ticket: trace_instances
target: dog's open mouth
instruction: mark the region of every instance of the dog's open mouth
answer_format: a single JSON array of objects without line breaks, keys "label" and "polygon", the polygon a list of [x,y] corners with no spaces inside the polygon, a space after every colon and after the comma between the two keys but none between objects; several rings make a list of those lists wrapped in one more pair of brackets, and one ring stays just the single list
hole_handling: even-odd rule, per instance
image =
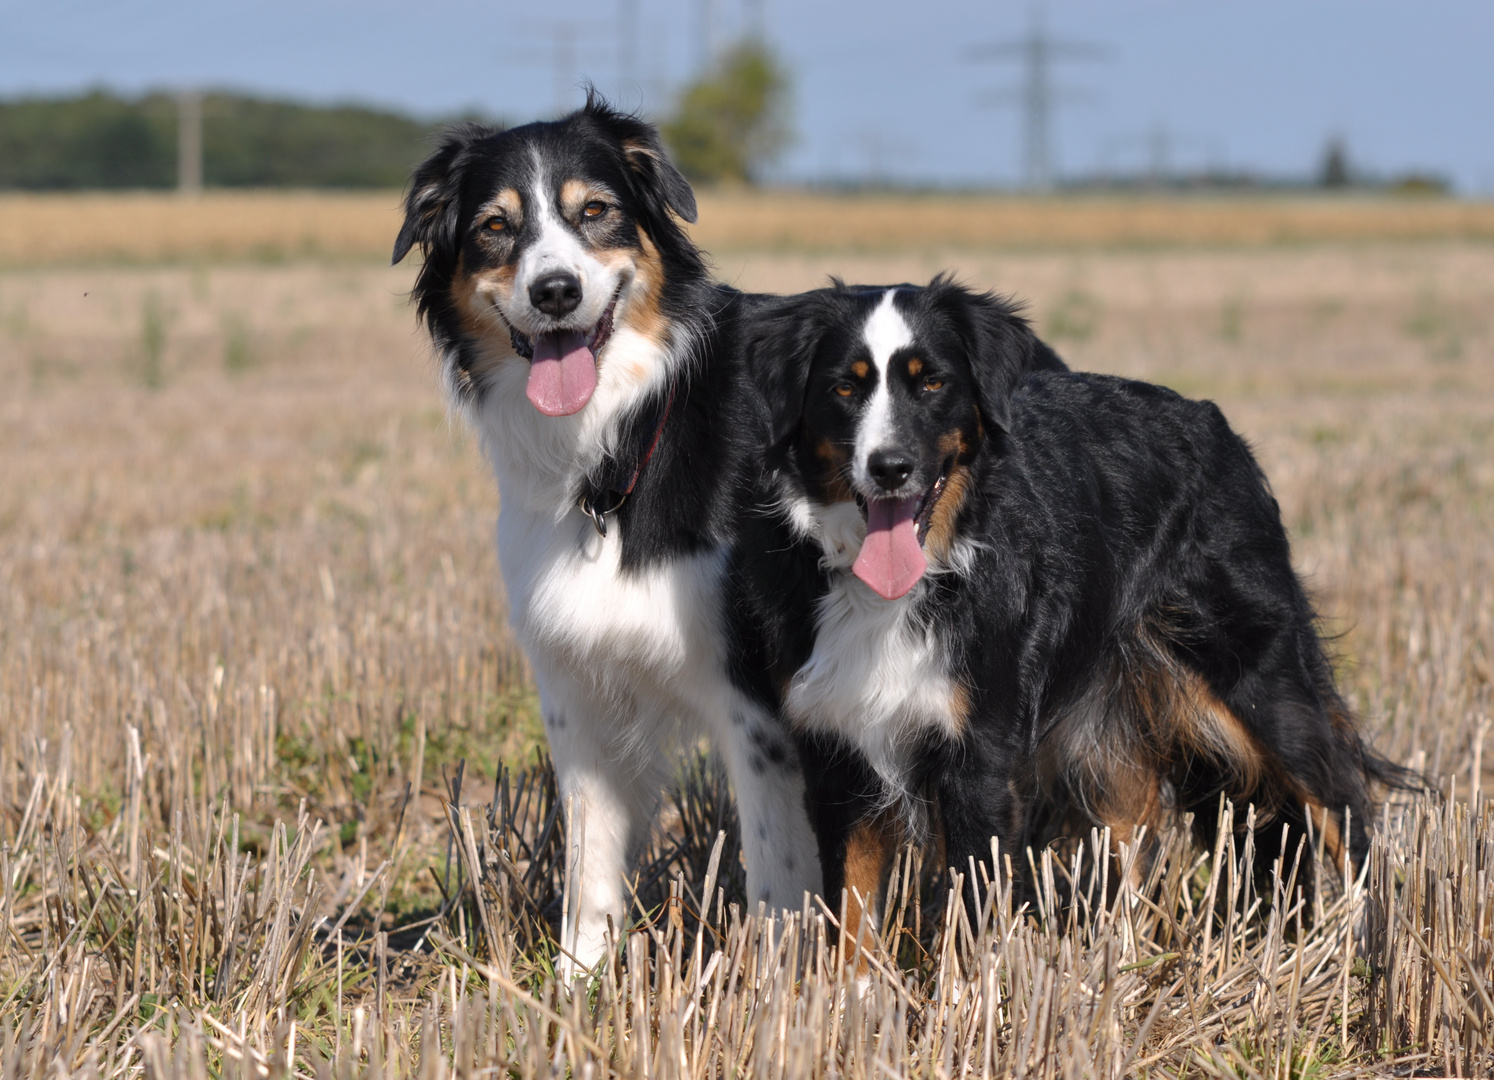
[{"label": "dog's open mouth", "polygon": [[923,493],[907,497],[866,500],[858,499],[867,521],[867,534],[852,569],[854,573],[880,595],[889,600],[900,598],[911,590],[928,568],[923,548],[936,504],[944,490],[949,468],[947,462],[933,485]]},{"label": "dog's open mouth", "polygon": [[614,295],[600,318],[590,331],[562,330],[538,334],[532,340],[515,330],[510,332],[516,351],[530,360],[531,366],[525,395],[539,411],[548,416],[566,416],[576,414],[588,403],[597,386],[597,355],[609,340],[613,330],[613,318],[620,290]]}]

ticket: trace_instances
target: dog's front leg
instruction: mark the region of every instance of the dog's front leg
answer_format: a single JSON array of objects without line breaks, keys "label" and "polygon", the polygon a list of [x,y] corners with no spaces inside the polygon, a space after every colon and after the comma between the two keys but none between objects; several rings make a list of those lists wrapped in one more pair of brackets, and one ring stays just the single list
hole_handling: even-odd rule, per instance
[{"label": "dog's front leg", "polygon": [[894,802],[880,777],[858,750],[834,736],[804,734],[797,741],[809,791],[808,810],[817,837],[824,876],[823,895],[832,911],[845,911],[844,932],[850,934],[848,948],[868,935],[873,941],[880,932],[886,894],[886,877],[903,836]]},{"label": "dog's front leg", "polygon": [[974,731],[950,749],[948,766],[935,782],[944,837],[944,869],[955,871],[964,877],[962,893],[972,928],[979,928],[987,882],[994,883],[1001,868],[993,864],[993,838],[998,844],[1003,863],[1009,856],[1016,872],[1016,895],[1026,900],[1025,853],[1022,849],[1028,810],[1019,777],[1032,771],[1032,763],[1021,750],[989,731]]},{"label": "dog's front leg", "polygon": [[594,965],[606,951],[609,918],[615,934],[622,934],[632,898],[626,878],[646,836],[666,778],[662,755],[641,750],[636,742],[647,733],[633,730],[639,721],[630,702],[604,698],[570,676],[546,672],[536,663],[545,726],[565,812],[568,816],[565,917],[561,932],[562,956],[558,967],[567,979]]},{"label": "dog's front leg", "polygon": [[819,893],[824,886],[817,846],[805,806],[804,780],[795,744],[778,719],[755,703],[739,697],[724,730],[717,733],[717,744],[732,783],[740,819],[750,909],[765,904],[769,913],[801,910],[805,893]]}]

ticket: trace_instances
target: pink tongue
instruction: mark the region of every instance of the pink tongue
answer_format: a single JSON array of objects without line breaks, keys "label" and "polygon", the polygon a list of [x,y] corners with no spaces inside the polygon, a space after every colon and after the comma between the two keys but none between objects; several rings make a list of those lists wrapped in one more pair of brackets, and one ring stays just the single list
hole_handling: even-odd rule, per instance
[{"label": "pink tongue", "polygon": [[915,514],[920,500],[916,497],[899,499],[881,499],[868,502],[867,534],[852,571],[880,595],[889,600],[904,596],[926,571],[927,562],[916,535]]},{"label": "pink tongue", "polygon": [[586,336],[579,331],[561,331],[538,335],[535,339],[526,396],[541,413],[550,416],[563,416],[575,414],[585,406],[597,387],[596,357],[586,343]]}]

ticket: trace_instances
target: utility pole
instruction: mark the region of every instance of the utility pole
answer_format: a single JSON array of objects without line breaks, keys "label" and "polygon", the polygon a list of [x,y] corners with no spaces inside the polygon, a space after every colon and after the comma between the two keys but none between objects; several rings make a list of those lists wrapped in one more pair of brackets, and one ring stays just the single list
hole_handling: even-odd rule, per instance
[{"label": "utility pole", "polygon": [[[592,40],[587,29],[572,22],[561,20],[543,22],[536,20],[525,27],[526,31],[541,39],[549,37],[548,61],[545,57],[545,50],[536,42],[533,47],[517,50],[514,57],[505,59],[505,64],[529,64],[542,67],[549,63],[552,81],[552,108],[556,119],[576,108],[575,95],[578,84],[587,74],[582,68],[583,54]],[[587,52],[587,56],[596,55],[594,49]],[[608,31],[604,31],[609,39],[614,36]]]},{"label": "utility pole", "polygon": [[178,192],[184,196],[195,196],[201,193],[203,180],[202,94],[197,89],[182,90],[177,94],[178,114]]},{"label": "utility pole", "polygon": [[1024,186],[1031,191],[1051,190],[1055,173],[1052,148],[1052,131],[1055,106],[1062,100],[1074,100],[1074,93],[1054,86],[1052,69],[1055,61],[1071,59],[1098,60],[1106,55],[1102,48],[1091,44],[1056,40],[1048,35],[1044,26],[1041,6],[1033,9],[1032,27],[1025,37],[975,46],[966,54],[971,61],[982,62],[1019,61],[1023,67],[1021,84],[1017,89],[1000,91],[983,99],[986,103],[1001,104],[1015,99],[1023,112],[1023,158]]}]

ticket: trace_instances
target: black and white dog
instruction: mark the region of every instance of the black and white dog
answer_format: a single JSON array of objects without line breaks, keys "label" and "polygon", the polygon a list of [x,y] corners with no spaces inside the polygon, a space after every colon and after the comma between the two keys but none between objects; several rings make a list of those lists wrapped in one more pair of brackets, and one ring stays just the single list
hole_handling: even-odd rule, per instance
[{"label": "black and white dog", "polygon": [[748,649],[766,657],[754,691],[765,709],[781,706],[797,729],[829,897],[846,887],[877,898],[893,846],[931,805],[945,846],[944,866],[991,865],[993,835],[1020,868],[1023,848],[1057,829],[1084,837],[1091,825],[1111,826],[1118,837],[1189,810],[1207,843],[1221,792],[1275,820],[1267,857],[1277,852],[1283,822],[1299,835],[1312,823],[1334,859],[1366,856],[1372,781],[1397,779],[1397,771],[1367,750],[1335,685],[1308,600],[1293,570],[1278,507],[1253,456],[1215,407],[1139,381],[1063,372],[1009,305],[938,279],[928,287],[834,288],[785,300],[755,323],[749,354],[773,393],[777,511],[759,517],[737,545],[734,582]]},{"label": "black and white dog", "polygon": [[765,300],[712,284],[701,258],[677,221],[697,217],[692,190],[667,159],[655,129],[594,99],[565,119],[504,130],[474,126],[454,131],[414,174],[394,261],[419,244],[425,258],[413,294],[441,357],[450,396],[477,430],[500,487],[498,546],[511,620],[537,678],[546,730],[563,795],[572,806],[571,907],[562,935],[568,967],[591,965],[604,950],[609,918],[620,932],[627,901],[625,878],[674,766],[669,743],[708,736],[726,765],[740,811],[750,901],[796,909],[822,879],[793,743],[771,710],[732,684],[722,583],[735,519],[758,468],[760,398],[735,355],[742,325]]}]

